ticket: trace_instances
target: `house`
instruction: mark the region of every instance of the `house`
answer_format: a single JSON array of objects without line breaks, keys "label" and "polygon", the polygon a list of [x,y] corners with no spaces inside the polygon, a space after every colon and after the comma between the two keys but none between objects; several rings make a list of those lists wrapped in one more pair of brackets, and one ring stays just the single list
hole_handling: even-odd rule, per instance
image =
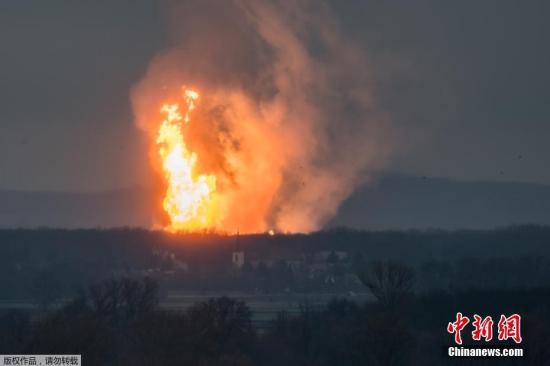
[{"label": "house", "polygon": [[332,250],[334,251],[321,251],[316,253],[314,257],[314,260],[318,262],[326,262],[330,260],[328,259],[335,258],[339,261],[343,261],[347,260],[349,256],[347,251],[336,251]]},{"label": "house", "polygon": [[232,265],[234,269],[240,269],[244,266],[245,260],[245,255],[244,251],[234,251],[232,254]]},{"label": "house", "polygon": [[152,255],[159,258],[163,262],[165,266],[171,267],[171,270],[178,271],[188,272],[189,268],[188,264],[180,259],[173,253],[166,250],[155,247],[152,250]]},{"label": "house", "polygon": [[[303,268],[305,262],[304,257],[301,253],[293,250],[279,250],[275,253],[246,252],[246,262],[251,268],[256,269],[259,267],[264,267],[270,269],[282,264],[286,265],[291,271],[295,272]],[[245,263],[245,251],[237,250],[232,253],[232,264],[234,269],[242,269]]]}]

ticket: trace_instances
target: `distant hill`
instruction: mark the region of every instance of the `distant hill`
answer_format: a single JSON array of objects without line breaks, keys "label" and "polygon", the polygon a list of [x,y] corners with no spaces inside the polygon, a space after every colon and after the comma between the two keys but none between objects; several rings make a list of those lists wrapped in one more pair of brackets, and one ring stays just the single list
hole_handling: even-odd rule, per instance
[{"label": "distant hill", "polygon": [[529,183],[460,181],[448,179],[410,176],[397,174],[388,174],[375,183],[360,188],[341,206],[337,215],[327,226],[347,226],[360,229],[376,229],[441,228],[447,229],[468,228],[492,228],[511,225],[528,224],[550,224],[550,186]]},{"label": "distant hill", "polygon": [[[550,225],[550,186],[522,183],[460,181],[447,179],[387,174],[376,182],[358,189],[349,199],[344,202],[335,218],[328,223],[327,227],[345,226],[360,229],[380,229],[439,228],[449,229],[462,228],[491,228],[519,224],[541,224]],[[25,228],[42,227],[79,228],[131,226],[151,227],[151,193],[147,188],[133,188],[91,193],[0,191],[0,228]]]},{"label": "distant hill", "polygon": [[93,192],[89,193],[0,191],[0,228],[33,228],[37,227],[70,228],[119,227],[123,226],[142,227],[149,227],[151,223],[151,205],[150,192],[142,188],[130,188],[100,192]]}]

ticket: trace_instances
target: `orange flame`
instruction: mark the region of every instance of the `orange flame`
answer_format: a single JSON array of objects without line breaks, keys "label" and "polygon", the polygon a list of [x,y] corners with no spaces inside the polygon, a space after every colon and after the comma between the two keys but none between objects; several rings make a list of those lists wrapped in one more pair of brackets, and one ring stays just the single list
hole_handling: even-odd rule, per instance
[{"label": "orange flame", "polygon": [[190,114],[195,108],[199,95],[195,90],[185,89],[182,97],[185,103],[186,110],[183,116],[180,111],[180,104],[164,104],[161,109],[165,116],[158,131],[156,142],[158,146],[158,150],[162,163],[162,168],[167,184],[167,188],[163,202],[163,207],[170,219],[170,223],[167,229],[173,231],[186,230],[191,231],[215,226],[218,211],[216,207],[216,179],[214,175],[196,174],[197,154],[187,149],[183,132],[183,125],[190,123]]}]

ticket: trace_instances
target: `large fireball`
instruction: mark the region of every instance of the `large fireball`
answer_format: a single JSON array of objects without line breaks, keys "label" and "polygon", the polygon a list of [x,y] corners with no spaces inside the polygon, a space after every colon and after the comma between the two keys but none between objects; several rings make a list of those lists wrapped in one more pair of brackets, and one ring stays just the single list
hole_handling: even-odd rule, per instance
[{"label": "large fireball", "polygon": [[182,130],[190,121],[190,115],[195,107],[195,103],[199,96],[197,92],[190,89],[184,89],[182,97],[184,104],[185,111],[183,116],[180,103],[164,104],[160,111],[165,114],[165,118],[160,125],[156,142],[161,160],[167,188],[163,202],[163,208],[169,217],[170,223],[168,228],[172,230],[195,230],[214,226],[217,217],[215,192],[216,188],[216,181],[215,176],[196,173],[197,154],[188,150]]},{"label": "large fireball", "polygon": [[340,204],[384,162],[391,146],[391,129],[386,128],[386,118],[378,111],[372,90],[373,80],[366,55],[354,42],[343,35],[324,2],[305,0],[291,3],[281,0],[190,0],[170,3],[172,44],[153,58],[145,74],[132,89],[131,98],[137,126],[146,133],[154,172],[157,194],[155,224],[167,229],[193,231],[207,229],[230,233],[285,232],[307,232],[319,229],[336,213]]}]

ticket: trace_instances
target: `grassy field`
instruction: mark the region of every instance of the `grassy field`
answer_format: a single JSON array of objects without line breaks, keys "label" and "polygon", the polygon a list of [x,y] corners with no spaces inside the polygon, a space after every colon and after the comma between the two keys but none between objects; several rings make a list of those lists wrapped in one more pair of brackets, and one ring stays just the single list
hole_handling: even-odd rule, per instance
[{"label": "grassy field", "polygon": [[372,295],[369,293],[355,293],[351,292],[346,294],[336,293],[320,293],[300,294],[296,293],[278,294],[258,294],[239,292],[208,292],[198,293],[176,292],[169,292],[166,296],[162,298],[160,304],[162,308],[173,310],[184,310],[197,303],[202,302],[214,297],[226,296],[243,301],[247,304],[251,311],[254,324],[259,327],[264,327],[272,320],[276,318],[277,314],[285,310],[289,315],[298,314],[304,306],[314,309],[321,309],[331,300],[335,298],[344,298],[348,300],[360,303],[372,300]]}]

